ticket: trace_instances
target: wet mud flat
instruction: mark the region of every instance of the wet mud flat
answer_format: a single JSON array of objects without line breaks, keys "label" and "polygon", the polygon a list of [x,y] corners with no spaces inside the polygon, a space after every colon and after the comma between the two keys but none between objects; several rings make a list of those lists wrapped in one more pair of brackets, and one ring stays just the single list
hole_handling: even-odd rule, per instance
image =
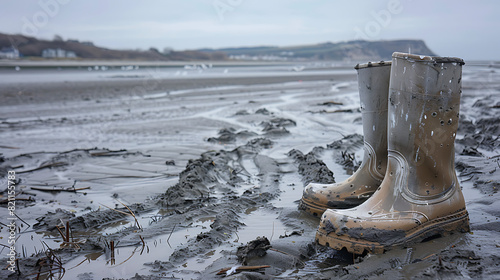
[{"label": "wet mud flat", "polygon": [[[456,145],[456,168],[466,200],[471,222],[471,233],[433,238],[406,248],[397,248],[380,255],[356,256],[315,245],[314,238],[319,220],[297,209],[303,188],[309,182],[331,182],[344,180],[359,166],[362,155],[363,140],[355,71],[333,68],[312,73],[264,72],[260,69],[233,76],[206,76],[202,73],[184,81],[163,76],[151,82],[143,73],[127,73],[131,78],[125,81],[109,79],[114,73],[93,77],[86,87],[84,81],[55,81],[46,83],[0,84],[1,99],[9,101],[0,106],[0,152],[2,229],[0,243],[6,246],[9,234],[6,217],[8,212],[7,171],[16,171],[16,250],[18,254],[17,271],[0,270],[3,279],[43,279],[49,272],[62,279],[348,279],[406,278],[425,279],[495,278],[500,272],[500,210],[498,189],[500,180],[500,74],[486,65],[477,64],[464,67],[460,122]],[[2,245],[0,259],[7,265],[7,249]]]}]

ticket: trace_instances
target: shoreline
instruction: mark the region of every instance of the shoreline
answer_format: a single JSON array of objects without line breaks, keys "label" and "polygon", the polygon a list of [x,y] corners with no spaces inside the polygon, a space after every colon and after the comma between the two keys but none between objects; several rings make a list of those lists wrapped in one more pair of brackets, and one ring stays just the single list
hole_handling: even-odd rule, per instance
[{"label": "shoreline", "polygon": [[75,98],[83,98],[87,100],[93,100],[101,98],[115,98],[131,96],[140,96],[148,93],[168,93],[173,91],[230,86],[234,85],[241,86],[261,84],[266,85],[293,82],[302,82],[329,80],[339,82],[355,79],[355,73],[353,69],[351,74],[333,75],[331,73],[321,74],[288,73],[269,76],[266,72],[255,76],[244,76],[192,77],[183,77],[179,78],[171,77],[156,77],[145,74],[132,75],[113,78],[98,78],[91,82],[74,80],[70,81],[34,82],[18,84],[12,83],[0,83],[0,97],[3,101],[0,106],[22,105],[63,101],[69,101]]}]

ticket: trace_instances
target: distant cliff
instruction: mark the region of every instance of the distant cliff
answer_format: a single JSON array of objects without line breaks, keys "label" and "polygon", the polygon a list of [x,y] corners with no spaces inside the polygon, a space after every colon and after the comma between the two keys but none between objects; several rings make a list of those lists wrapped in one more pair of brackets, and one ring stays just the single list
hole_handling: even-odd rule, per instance
[{"label": "distant cliff", "polygon": [[391,59],[392,53],[396,51],[403,52],[408,52],[425,55],[435,55],[426,45],[424,41],[420,40],[401,40],[379,41],[367,41],[359,40],[355,41],[332,43],[330,42],[312,45],[308,45],[284,47],[261,46],[257,47],[225,48],[219,49],[203,49],[199,50],[207,53],[216,52],[221,52],[231,57],[241,59],[284,59],[291,60],[296,59],[319,60],[386,60]]},{"label": "distant cliff", "polygon": [[[185,51],[171,51],[167,53],[162,53],[153,48],[146,51],[128,50],[114,50],[96,46],[89,42],[80,42],[76,40],[64,40],[60,38],[51,41],[20,35],[10,35],[0,33],[0,49],[13,46],[18,49],[21,55],[25,57],[41,57],[44,50],[50,49],[52,54],[69,53],[81,59],[98,59],[163,61],[226,60],[230,59],[251,60],[332,60],[340,61],[347,60],[352,61],[361,60],[389,60],[394,51],[408,52],[425,55],[435,55],[422,40],[362,41],[363,40],[334,43],[329,42],[320,44],[284,47],[267,46],[213,49],[204,49]],[[57,52],[58,49],[63,51]]]}]

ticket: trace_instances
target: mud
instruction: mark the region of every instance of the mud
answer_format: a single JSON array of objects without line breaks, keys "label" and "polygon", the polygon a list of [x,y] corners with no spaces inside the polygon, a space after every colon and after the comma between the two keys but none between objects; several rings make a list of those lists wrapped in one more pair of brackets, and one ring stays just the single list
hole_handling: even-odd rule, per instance
[{"label": "mud", "polygon": [[[464,68],[460,123],[456,143],[456,169],[466,200],[471,222],[471,233],[457,234],[427,240],[378,255],[357,256],[316,245],[314,239],[319,220],[297,209],[303,188],[309,182],[331,183],[344,180],[362,163],[363,141],[355,70],[351,67],[333,66],[304,72],[291,72],[285,67],[270,67],[263,78],[262,68],[231,69],[228,76],[220,69],[212,69],[218,73],[187,73],[184,79],[174,75],[183,69],[137,71],[132,78],[108,79],[121,73],[90,74],[54,72],[60,76],[50,78],[51,70],[37,70],[51,80],[41,82],[34,70],[5,74],[11,78],[0,81],[0,95],[4,101],[0,115],[0,162],[2,199],[7,199],[6,171],[16,170],[17,199],[16,206],[18,239],[16,246],[20,275],[0,269],[1,279],[35,279],[41,269],[51,268],[57,279],[65,268],[63,279],[377,279],[383,278],[400,279],[495,279],[499,273],[500,208],[498,196],[500,177],[499,119],[498,114],[500,75],[482,64],[467,63]],[[57,227],[65,234],[65,224],[69,224],[70,242],[64,241]],[[0,243],[6,245],[8,229],[2,224]],[[244,265],[262,267],[252,270],[237,270]],[[390,238],[387,234],[374,233],[373,238]],[[7,212],[7,203],[0,203],[2,214]],[[6,261],[7,250],[3,248],[1,261]],[[229,274],[217,275],[222,269],[228,269]]]},{"label": "mud", "polygon": [[312,182],[327,184],[335,183],[335,179],[332,171],[328,169],[328,168],[324,162],[316,158],[313,152],[311,152],[305,155],[301,152],[297,150],[292,150],[287,154],[291,157],[295,159],[298,164],[298,173],[303,177],[304,186]]},{"label": "mud", "polygon": [[[360,238],[362,235],[364,240],[378,242],[382,245],[387,245],[401,242],[399,241],[405,238],[405,232],[402,230],[393,229],[395,230],[384,230],[372,228],[363,228],[357,227],[359,228],[351,228],[346,230],[347,234],[351,237],[356,238]],[[398,240],[395,242],[393,241]]]}]

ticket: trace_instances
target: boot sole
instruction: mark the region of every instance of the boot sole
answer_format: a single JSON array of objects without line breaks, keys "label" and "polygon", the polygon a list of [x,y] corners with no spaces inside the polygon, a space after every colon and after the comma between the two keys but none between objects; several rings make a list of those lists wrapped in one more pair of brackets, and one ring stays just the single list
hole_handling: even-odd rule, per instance
[{"label": "boot sole", "polygon": [[299,209],[307,212],[311,214],[316,217],[321,217],[324,212],[328,209],[347,209],[355,207],[363,203],[366,199],[364,200],[359,200],[358,202],[349,204],[338,201],[336,201],[336,205],[334,206],[330,206],[322,204],[318,204],[313,201],[302,198],[299,204]]},{"label": "boot sole", "polygon": [[299,209],[303,210],[311,214],[316,217],[321,217],[322,214],[327,210],[327,206],[323,205],[319,205],[314,203],[314,202],[301,199],[300,203],[299,204]]},{"label": "boot sole", "polygon": [[365,251],[377,254],[383,253],[391,248],[398,247],[408,246],[412,244],[418,243],[428,238],[439,235],[444,236],[454,232],[470,232],[468,211],[464,210],[459,212],[448,216],[435,219],[422,224],[411,230],[407,236],[403,240],[399,240],[393,244],[385,245],[377,242],[373,242],[354,238],[347,236],[338,236],[334,233],[327,234],[322,228],[318,229],[316,236],[316,242],[321,245],[333,248],[337,250],[341,250],[344,248],[349,252],[355,254],[363,254]]}]

